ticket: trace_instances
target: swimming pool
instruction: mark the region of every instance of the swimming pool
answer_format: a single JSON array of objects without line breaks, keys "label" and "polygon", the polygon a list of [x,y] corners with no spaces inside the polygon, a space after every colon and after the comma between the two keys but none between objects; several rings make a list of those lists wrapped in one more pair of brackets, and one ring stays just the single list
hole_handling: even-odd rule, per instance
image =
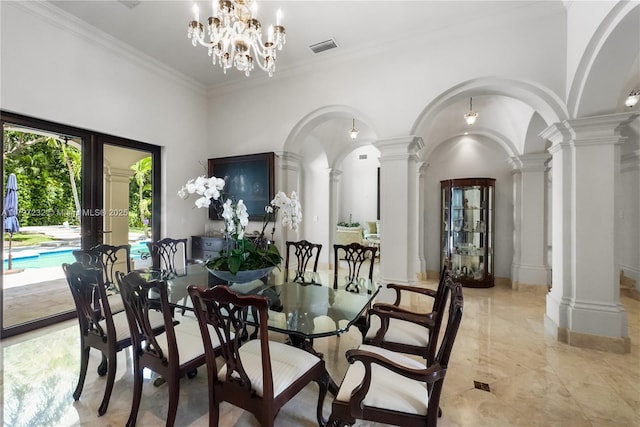
[{"label": "swimming pool", "polygon": [[[80,248],[75,247],[69,248],[46,250],[41,249],[17,251],[12,253],[12,269],[33,269],[60,266],[64,263],[73,263],[75,260],[71,252]],[[148,253],[148,249],[145,241],[133,244],[131,248],[131,257],[135,260],[140,259],[142,253]],[[8,269],[8,260],[4,259],[4,270]]]}]

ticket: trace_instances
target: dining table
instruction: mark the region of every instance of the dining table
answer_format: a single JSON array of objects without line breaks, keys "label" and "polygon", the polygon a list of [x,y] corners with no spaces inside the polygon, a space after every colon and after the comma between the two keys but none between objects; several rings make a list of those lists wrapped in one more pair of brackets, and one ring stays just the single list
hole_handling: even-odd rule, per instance
[{"label": "dining table", "polygon": [[[313,347],[314,339],[332,336],[338,336],[348,331],[351,326],[360,326],[365,318],[367,309],[372,305],[381,288],[379,284],[364,280],[356,287],[347,287],[346,280],[339,277],[337,289],[334,289],[334,275],[309,272],[304,274],[300,280],[284,282],[285,275],[282,269],[277,268],[266,278],[244,283],[227,282],[222,284],[201,264],[189,264],[184,268],[169,272],[161,269],[151,268],[136,270],[145,280],[163,280],[167,283],[170,306],[178,310],[193,310],[192,302],[188,294],[187,287],[192,284],[200,287],[225,286],[241,294],[265,296],[269,301],[268,330],[286,335],[288,343],[322,357]],[[334,395],[339,388],[331,378],[329,389]],[[250,325],[258,326],[255,320],[250,315],[246,322]],[[296,277],[295,272],[288,277]]]}]

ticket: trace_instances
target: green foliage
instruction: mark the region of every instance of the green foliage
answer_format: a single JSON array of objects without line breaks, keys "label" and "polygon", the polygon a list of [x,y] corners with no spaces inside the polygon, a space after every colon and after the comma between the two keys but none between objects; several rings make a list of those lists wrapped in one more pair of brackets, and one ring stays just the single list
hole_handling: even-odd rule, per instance
[{"label": "green foliage", "polygon": [[[20,233],[14,233],[12,237],[12,246],[32,246],[41,244],[41,243],[53,240],[50,236],[46,236],[42,234]],[[4,232],[4,239],[6,243],[9,239],[9,234]]]},{"label": "green foliage", "polygon": [[15,173],[18,184],[18,217],[21,226],[60,224],[66,221],[72,224],[77,224],[76,208],[70,179],[74,180],[79,191],[80,183],[81,153],[79,149],[70,144],[64,146],[62,141],[41,135],[5,129],[3,138],[4,148],[4,173],[3,180],[5,184],[9,174]]},{"label": "green foliage", "polygon": [[240,271],[261,269],[268,267],[277,266],[281,263],[282,258],[277,247],[272,243],[267,244],[266,248],[259,248],[247,238],[238,241],[234,248],[229,250],[223,249],[218,257],[211,260],[207,261],[206,266],[211,269],[229,271],[234,274]]},{"label": "green foliage", "polygon": [[350,222],[342,221],[337,223],[338,226],[349,227],[359,227],[361,223],[357,222]]},{"label": "green foliage", "polygon": [[151,223],[152,177],[152,160],[150,156],[142,159],[134,164],[131,168],[135,174],[131,177],[129,187],[129,223],[130,227],[144,227],[147,219],[147,225]]}]

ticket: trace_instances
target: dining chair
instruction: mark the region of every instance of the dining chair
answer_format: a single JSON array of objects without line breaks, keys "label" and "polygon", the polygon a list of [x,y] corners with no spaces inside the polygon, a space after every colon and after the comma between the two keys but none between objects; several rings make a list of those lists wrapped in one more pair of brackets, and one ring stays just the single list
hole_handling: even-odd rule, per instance
[{"label": "dining chair", "polygon": [[151,242],[146,242],[155,267],[158,268],[162,268],[173,273],[177,273],[178,269],[184,270],[186,267],[188,262],[187,255],[187,238],[176,239],[170,238],[163,238],[163,239]]},{"label": "dining chair", "polygon": [[[188,288],[200,327],[207,365],[209,394],[209,426],[219,426],[220,403],[225,401],[252,413],[263,426],[272,426],[280,409],[312,381],[318,383],[319,389],[316,415],[319,426],[325,425],[322,415],[323,402],[328,389],[329,377],[322,359],[304,350],[279,342],[269,340],[267,323],[269,302],[266,297],[255,295],[241,295],[224,286],[203,289],[191,284]],[[230,337],[243,335],[249,314],[257,319],[258,337],[242,343]],[[224,365],[219,367],[212,342],[221,342]],[[211,329],[216,330],[217,337],[211,335]]]},{"label": "dining chair", "polygon": [[[363,343],[370,344],[398,352],[421,356],[430,364],[435,357],[436,345],[446,306],[447,293],[450,289],[446,284],[447,279],[452,279],[449,275],[449,271],[445,265],[440,274],[437,290],[390,283],[386,287],[395,291],[396,297],[394,303],[375,303],[368,313],[367,319],[368,323],[366,332],[363,338]],[[415,312],[401,306],[403,295],[417,294],[433,298],[433,304],[425,311]]]},{"label": "dining chair", "polygon": [[[198,367],[205,364],[204,350],[197,324],[192,318],[182,318],[180,322],[174,322],[168,298],[168,289],[166,281],[145,281],[138,272],[134,271],[126,275],[121,272],[116,273],[123,299],[130,332],[132,338],[134,387],[131,411],[126,425],[130,427],[135,426],[141,401],[143,381],[143,370],[147,368],[159,374],[167,383],[169,390],[169,401],[165,426],[174,426],[177,412],[181,377],[186,376],[192,378],[196,373]],[[150,325],[151,315],[158,307],[164,323],[164,333],[156,335]],[[215,348],[220,348],[214,341],[211,345]]]},{"label": "dining chair", "polygon": [[[318,244],[312,243],[306,240],[301,240],[299,241],[286,241],[285,274],[285,282],[289,282],[289,277],[290,259],[293,264],[295,256],[296,268],[295,276],[291,281],[305,281],[305,273],[310,262],[313,267],[312,272],[316,274],[318,265],[319,257],[322,248],[322,244]],[[293,257],[290,255],[293,250]]]},{"label": "dining chair", "polygon": [[435,427],[441,413],[439,407],[445,376],[450,367],[449,361],[455,339],[461,322],[463,309],[462,285],[447,278],[447,285],[450,289],[451,296],[448,313],[447,325],[433,363],[426,366],[422,363],[407,355],[371,345],[362,344],[356,349],[347,350],[346,355],[349,365],[332,405],[332,411],[328,425],[334,427],[353,425],[356,420],[361,420],[408,427]]},{"label": "dining chair", "polygon": [[101,269],[103,272],[104,283],[107,288],[112,312],[115,313],[123,311],[124,307],[120,296],[109,291],[114,291],[119,294],[118,284],[115,275],[115,271],[123,271],[127,273],[131,271],[131,245],[127,244],[119,245],[99,244],[88,249],[71,251],[76,261],[84,265]]},{"label": "dining chair", "polygon": [[[107,410],[115,379],[117,364],[117,353],[131,345],[131,337],[125,312],[112,314],[103,279],[103,270],[76,262],[72,264],[63,263],[62,267],[74,301],[80,329],[80,346],[81,350],[80,367],[80,374],[73,396],[76,401],[80,399],[86,376],[91,348],[97,349],[102,355],[102,361],[98,367],[98,375],[107,377],[104,395],[98,410],[98,415],[103,415]],[[161,317],[156,313],[149,313],[149,329],[157,334],[164,326]]]},{"label": "dining chair", "polygon": [[[342,260],[347,265],[348,273],[345,277],[345,290],[355,292],[359,292],[361,287],[365,288],[371,294],[373,281],[373,271],[377,247],[365,246],[358,243],[352,243],[347,245],[334,244],[334,289],[338,289],[339,277],[339,272]],[[364,266],[365,270],[360,274]]]}]

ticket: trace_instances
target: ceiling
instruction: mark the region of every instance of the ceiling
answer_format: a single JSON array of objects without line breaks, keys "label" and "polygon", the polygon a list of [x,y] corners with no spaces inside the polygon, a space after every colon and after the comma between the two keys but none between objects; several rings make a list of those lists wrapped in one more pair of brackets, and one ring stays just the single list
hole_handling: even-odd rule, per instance
[{"label": "ceiling", "polygon": [[[308,1],[264,0],[258,2],[258,17],[265,28],[274,23],[277,9],[281,9],[283,14],[282,23],[286,29],[287,43],[277,57],[276,72],[304,66],[316,62],[336,60],[357,51],[370,50],[373,54],[374,48],[404,40],[417,35],[431,32],[436,36],[440,32],[482,20],[499,22],[516,14],[531,13],[532,8],[554,8],[563,7],[560,1],[335,1]],[[173,1],[48,1],[53,5],[125,43],[208,88],[227,85],[247,79],[242,72],[230,68],[225,75],[220,68],[212,65],[204,47],[193,47],[187,37],[187,24],[193,17],[191,0]],[[308,46],[331,38],[337,42],[338,48],[316,54]],[[201,22],[205,21],[212,2],[199,1]],[[256,66],[249,79],[266,79],[266,74]]]}]

